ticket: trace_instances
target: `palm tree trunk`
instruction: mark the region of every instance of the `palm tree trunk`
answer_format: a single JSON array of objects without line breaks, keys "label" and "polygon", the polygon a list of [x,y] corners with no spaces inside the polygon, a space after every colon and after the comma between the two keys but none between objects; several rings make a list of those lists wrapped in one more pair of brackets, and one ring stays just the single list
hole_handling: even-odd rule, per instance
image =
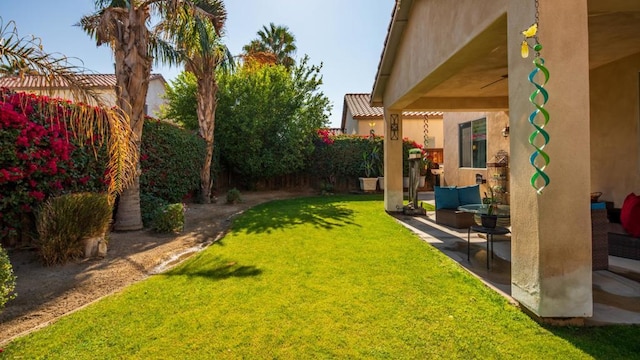
[{"label": "palm tree trunk", "polygon": [[130,231],[142,229],[143,228],[140,207],[140,191],[139,176],[136,176],[132,184],[122,192],[120,196],[114,226],[114,230],[121,231]]},{"label": "palm tree trunk", "polygon": [[[149,38],[149,31],[146,26],[146,22],[149,16],[147,8],[130,6],[124,26],[124,35],[114,48],[115,68],[117,83],[116,90],[118,94],[117,105],[129,115],[132,130],[136,137],[138,152],[140,147],[145,116],[144,112],[152,59],[148,54]],[[133,184],[124,190],[120,197],[114,229],[120,231],[138,230],[143,228],[140,204],[140,187],[139,183],[140,169],[139,159],[137,159],[137,171],[134,177]]]},{"label": "palm tree trunk", "polygon": [[197,110],[199,122],[199,133],[206,143],[206,153],[200,176],[201,180],[200,187],[200,201],[203,203],[211,203],[211,191],[213,183],[211,177],[211,167],[214,149],[215,111],[217,104],[217,98],[216,98],[218,87],[216,82],[214,70],[208,70],[198,74],[198,106]]}]

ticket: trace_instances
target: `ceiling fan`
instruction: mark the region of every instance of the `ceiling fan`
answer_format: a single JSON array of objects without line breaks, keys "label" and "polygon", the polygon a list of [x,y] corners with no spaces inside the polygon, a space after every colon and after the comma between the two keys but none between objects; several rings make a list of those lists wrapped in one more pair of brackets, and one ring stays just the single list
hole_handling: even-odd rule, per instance
[{"label": "ceiling fan", "polygon": [[502,81],[508,78],[508,74],[503,74],[505,75],[501,75],[501,78],[487,84],[481,87],[480,89],[483,89],[501,81]]}]

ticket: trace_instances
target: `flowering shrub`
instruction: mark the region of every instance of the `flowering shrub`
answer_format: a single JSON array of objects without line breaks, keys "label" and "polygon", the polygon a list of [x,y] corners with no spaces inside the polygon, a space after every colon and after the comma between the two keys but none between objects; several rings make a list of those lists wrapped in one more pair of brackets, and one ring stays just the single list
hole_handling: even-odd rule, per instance
[{"label": "flowering shrub", "polygon": [[334,141],[333,137],[331,133],[328,129],[322,128],[324,129],[318,129],[317,131],[318,137],[321,142],[325,144],[330,145],[334,143]]},{"label": "flowering shrub", "polygon": [[[324,135],[318,132],[318,140],[315,141],[316,146],[309,162],[309,172],[321,179],[323,179],[331,184],[337,179],[356,178],[363,175],[363,154],[370,154],[376,150],[373,149],[383,149],[383,141],[382,137],[375,137],[371,140],[369,136],[349,135],[342,135],[328,136],[330,143],[323,140]],[[373,170],[378,168],[377,164],[373,164]],[[380,153],[379,159],[383,158]]]},{"label": "flowering shrub", "polygon": [[200,173],[204,159],[206,148],[205,141],[197,135],[168,122],[147,118],[144,124],[140,163],[142,173],[140,179],[141,196],[150,196],[162,199],[168,204],[180,202],[186,200],[194,193],[199,191],[200,181]]},{"label": "flowering shrub", "polygon": [[[106,151],[104,146],[97,149],[95,153],[82,146],[67,128],[66,124],[59,119],[74,106],[66,101],[28,94],[12,92],[6,89],[0,89],[0,242],[6,242],[10,239],[15,239],[22,227],[23,216],[32,214],[33,210],[50,196],[79,191],[106,192]],[[57,106],[57,116],[44,117],[41,109],[46,106]]]},{"label": "flowering shrub", "polygon": [[416,141],[407,138],[403,138],[403,176],[409,176],[409,161],[407,161],[409,154],[409,150],[415,148],[420,149],[422,156],[422,163],[420,169],[420,175],[429,175],[427,171],[430,167],[433,157],[429,155],[427,151],[422,144],[416,142]]}]

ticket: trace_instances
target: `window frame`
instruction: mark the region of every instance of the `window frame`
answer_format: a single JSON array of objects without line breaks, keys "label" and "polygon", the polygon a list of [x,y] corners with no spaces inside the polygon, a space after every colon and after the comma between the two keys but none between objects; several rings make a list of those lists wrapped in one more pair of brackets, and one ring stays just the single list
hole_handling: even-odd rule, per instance
[{"label": "window frame", "polygon": [[458,134],[459,168],[478,169],[486,169],[487,163],[487,117],[476,119],[458,124]]}]

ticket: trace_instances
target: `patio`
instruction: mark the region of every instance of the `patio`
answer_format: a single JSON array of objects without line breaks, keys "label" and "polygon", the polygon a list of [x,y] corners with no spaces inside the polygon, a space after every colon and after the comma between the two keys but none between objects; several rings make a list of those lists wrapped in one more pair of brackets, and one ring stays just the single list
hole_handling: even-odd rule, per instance
[{"label": "patio", "polygon": [[[467,262],[467,230],[450,228],[435,223],[435,212],[427,212],[427,216],[420,216],[414,217],[400,214],[395,215],[398,221],[416,234],[425,241],[441,251],[481,280],[488,286],[517,304],[511,296],[511,246],[510,237],[506,236],[502,237],[496,236],[494,240],[494,257],[491,261],[490,270],[486,266],[486,239],[471,233],[471,259]],[[590,326],[612,324],[640,324],[640,261],[636,261],[609,255],[609,270],[598,270],[592,272],[593,290],[593,316],[585,319],[585,325]],[[420,200],[433,204],[433,192],[419,193]]]}]

